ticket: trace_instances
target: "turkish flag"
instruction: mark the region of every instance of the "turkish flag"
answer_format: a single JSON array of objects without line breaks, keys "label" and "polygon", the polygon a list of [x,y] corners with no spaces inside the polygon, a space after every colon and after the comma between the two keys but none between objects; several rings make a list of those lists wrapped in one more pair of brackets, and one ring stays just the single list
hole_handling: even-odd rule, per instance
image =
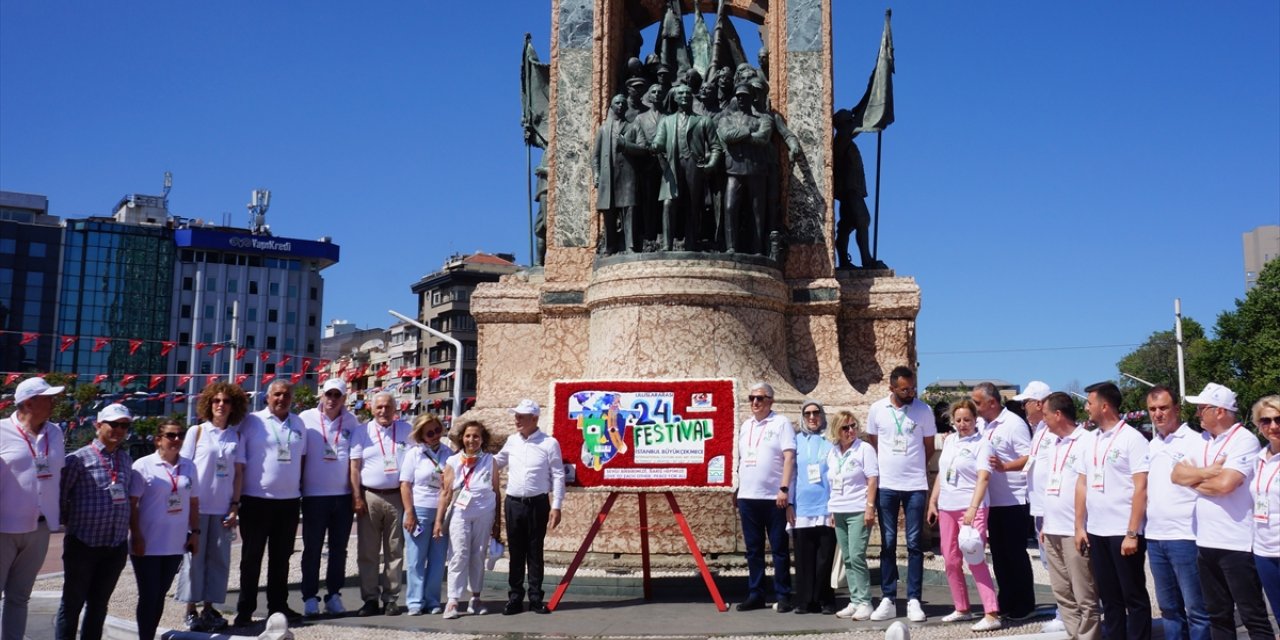
[{"label": "turkish flag", "polygon": [[239,348],[235,354],[235,360],[239,361],[243,359],[247,352],[248,348]]},{"label": "turkish flag", "polygon": [[318,375],[318,382],[321,383],[325,382],[330,376],[330,373],[327,371],[321,371]]},{"label": "turkish flag", "polygon": [[109,378],[109,374],[99,374],[94,377],[93,384],[98,385],[105,381]]},{"label": "turkish flag", "polygon": [[162,341],[162,346],[160,354],[162,356],[167,356],[172,350],[176,345],[176,341]]},{"label": "turkish flag", "polygon": [[317,365],[317,369],[325,369],[330,365],[331,361],[327,359],[321,359]]},{"label": "turkish flag", "polygon": [[225,349],[225,345],[220,344],[216,344],[209,348],[208,355],[211,357],[216,355]]},{"label": "turkish flag", "polygon": [[247,380],[251,376],[248,374],[240,374],[235,377],[234,382],[235,385],[240,385]]},{"label": "turkish flag", "polygon": [[184,387],[191,381],[192,377],[191,375],[183,375],[179,377],[176,386],[180,387]]},{"label": "turkish flag", "polygon": [[143,341],[139,339],[129,339],[129,355],[134,355],[139,349],[142,345]]},{"label": "turkish flag", "polygon": [[109,344],[111,340],[110,338],[105,338],[99,337],[95,339],[94,346],[92,351],[96,353]]},{"label": "turkish flag", "polygon": [[166,376],[163,374],[152,375],[148,385],[148,389],[154,389],[161,384],[164,380]]},{"label": "turkish flag", "polygon": [[301,371],[305,373],[308,371],[312,363],[311,358],[303,358],[302,362]]},{"label": "turkish flag", "polygon": [[259,355],[260,361],[264,363],[268,361],[272,354],[268,351],[262,351]]},{"label": "turkish flag", "polygon": [[4,384],[7,385],[13,384],[15,382],[21,377],[21,374],[16,373],[12,373],[6,376]]},{"label": "turkish flag", "polygon": [[283,355],[277,364],[277,367],[282,367],[289,363],[292,359],[292,355]]},{"label": "turkish flag", "polygon": [[25,345],[36,340],[40,335],[36,332],[24,332],[20,341],[19,345]]},{"label": "turkish flag", "polygon": [[262,384],[267,385],[271,382],[276,378],[276,374],[272,373],[262,375]]},{"label": "turkish flag", "polygon": [[122,377],[120,384],[122,388],[126,386],[131,382],[138,377],[138,374],[127,374]]},{"label": "turkish flag", "polygon": [[219,381],[220,377],[218,374],[212,374],[207,377],[206,386],[214,383]]},{"label": "turkish flag", "polygon": [[198,351],[202,351],[206,348],[207,344],[208,343],[202,342],[197,342],[195,345],[195,349]]},{"label": "turkish flag", "polygon": [[76,341],[78,337],[70,336],[63,336],[60,341],[60,346],[59,348],[60,352],[64,352],[72,346]]},{"label": "turkish flag", "polygon": [[378,370],[375,376],[379,378],[383,378],[388,376],[390,370],[388,365],[384,363]]},{"label": "turkish flag", "polygon": [[290,380],[292,384],[296,384],[302,380],[305,374],[301,372],[292,374]]}]

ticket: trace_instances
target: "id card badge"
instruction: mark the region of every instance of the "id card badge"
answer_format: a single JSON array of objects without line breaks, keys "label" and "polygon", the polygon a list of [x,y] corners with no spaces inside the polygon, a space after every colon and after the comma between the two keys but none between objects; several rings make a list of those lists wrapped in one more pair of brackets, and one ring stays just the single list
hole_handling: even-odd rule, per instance
[{"label": "id card badge", "polygon": [[215,476],[221,478],[227,477],[229,473],[229,466],[227,461],[223,456],[219,455],[215,462]]},{"label": "id card badge", "polygon": [[465,509],[472,498],[472,494],[469,489],[464,487],[459,492],[454,504],[459,509]]},{"label": "id card badge", "polygon": [[332,447],[332,446],[327,443],[326,442],[323,459],[325,460],[332,461],[336,461],[338,458],[336,452]]},{"label": "id card badge", "polygon": [[1255,522],[1265,524],[1269,522],[1269,500],[1267,495],[1260,495],[1255,501],[1253,513],[1253,518]]},{"label": "id card badge", "polygon": [[47,479],[52,477],[49,461],[47,457],[42,455],[34,458],[34,463],[36,471],[36,475],[38,479]]},{"label": "id card badge", "polygon": [[180,494],[176,492],[171,492],[167,499],[167,513],[180,513],[182,510],[182,503]]},{"label": "id card badge", "polygon": [[291,451],[288,446],[280,446],[277,450],[277,462],[283,464],[290,464],[292,459]]},{"label": "id card badge", "polygon": [[843,481],[839,475],[835,475],[835,476],[831,478],[831,491],[835,493],[839,493],[842,491]]},{"label": "id card badge", "polygon": [[812,484],[820,484],[822,479],[821,476],[821,469],[819,464],[807,464],[807,474],[808,482]]},{"label": "id card badge", "polygon": [[907,444],[908,446],[907,438],[903,436],[896,436],[892,445],[892,453],[904,455],[907,453]]},{"label": "id card badge", "polygon": [[954,468],[948,468],[946,472],[945,477],[947,483],[953,486],[958,486],[958,474]]},{"label": "id card badge", "polygon": [[1046,490],[1046,494],[1050,496],[1060,496],[1062,480],[1062,473],[1051,475]]},{"label": "id card badge", "polygon": [[121,504],[127,501],[126,493],[123,485],[116,483],[112,483],[108,487],[110,497],[113,504]]},{"label": "id card badge", "polygon": [[1090,488],[1095,490],[1104,491],[1105,479],[1103,468],[1097,468],[1091,472],[1090,479]]},{"label": "id card badge", "polygon": [[742,462],[744,467],[755,467],[757,463],[757,456],[756,451],[752,450],[747,450],[744,454]]},{"label": "id card badge", "polygon": [[390,458],[384,458],[384,462],[383,467],[385,473],[394,473],[398,471],[396,460],[393,456]]}]

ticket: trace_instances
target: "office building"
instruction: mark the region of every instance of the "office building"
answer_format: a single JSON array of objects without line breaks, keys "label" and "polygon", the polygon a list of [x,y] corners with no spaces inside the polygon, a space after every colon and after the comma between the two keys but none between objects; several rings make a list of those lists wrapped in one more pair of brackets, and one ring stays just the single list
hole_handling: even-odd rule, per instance
[{"label": "office building", "polygon": [[51,371],[56,316],[58,276],[61,263],[62,231],[59,218],[48,214],[48,198],[39,195],[0,191],[0,329],[6,333],[0,333],[0,372]]},{"label": "office building", "polygon": [[1249,291],[1255,286],[1260,273],[1266,264],[1280,256],[1280,225],[1263,225],[1243,234],[1243,245],[1245,280],[1245,292]]}]

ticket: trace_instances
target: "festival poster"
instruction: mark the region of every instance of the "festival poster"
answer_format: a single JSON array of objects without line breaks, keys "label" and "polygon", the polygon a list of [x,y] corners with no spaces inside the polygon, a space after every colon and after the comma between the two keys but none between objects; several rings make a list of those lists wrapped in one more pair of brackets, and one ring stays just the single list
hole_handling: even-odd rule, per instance
[{"label": "festival poster", "polygon": [[554,434],[561,446],[570,486],[624,489],[731,488],[732,482],[735,424],[735,397],[733,380],[679,380],[623,381],[596,380],[592,381],[565,381],[554,383]]}]

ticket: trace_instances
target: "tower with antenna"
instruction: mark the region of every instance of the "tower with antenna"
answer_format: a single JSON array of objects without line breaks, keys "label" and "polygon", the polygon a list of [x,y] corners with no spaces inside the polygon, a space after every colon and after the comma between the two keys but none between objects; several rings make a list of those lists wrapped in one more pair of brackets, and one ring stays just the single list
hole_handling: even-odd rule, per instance
[{"label": "tower with antenna", "polygon": [[252,191],[251,202],[247,205],[250,215],[249,224],[249,228],[252,233],[256,235],[271,235],[269,226],[265,222],[265,216],[269,206],[271,191],[266,189],[256,189]]}]

